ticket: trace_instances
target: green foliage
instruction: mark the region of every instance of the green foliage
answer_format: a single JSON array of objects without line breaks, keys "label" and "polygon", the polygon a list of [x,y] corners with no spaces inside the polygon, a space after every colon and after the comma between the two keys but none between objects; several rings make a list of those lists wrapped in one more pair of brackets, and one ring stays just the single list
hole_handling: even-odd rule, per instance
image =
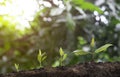
[{"label": "green foliage", "polygon": [[65,0],[67,1],[64,1],[66,8],[65,10],[67,11],[66,14],[66,18],[67,22],[66,20],[66,26],[67,26],[69,30],[74,31],[76,23],[75,22],[73,19],[73,17],[70,11],[72,10],[72,5],[70,4],[70,0]]},{"label": "green foliage", "polygon": [[99,48],[95,50],[95,53],[99,53],[103,51],[106,51],[107,48],[113,45],[111,44],[106,44],[104,45]]},{"label": "green foliage", "polygon": [[75,23],[71,14],[69,13],[67,13],[67,19],[66,17],[67,21],[67,25],[68,29],[74,31],[75,29]]},{"label": "green foliage", "polygon": [[96,11],[98,11],[100,14],[104,12],[100,9],[100,8],[89,2],[83,1],[85,0],[72,0],[73,4],[74,4],[79,7],[85,10]]},{"label": "green foliage", "polygon": [[[84,55],[91,54],[92,55],[92,59],[94,62],[94,58],[95,54],[102,52],[106,50],[107,50],[108,47],[112,46],[112,44],[106,44],[102,46],[94,51],[90,52],[86,52],[82,50],[75,50],[73,53],[76,55]],[[91,44],[92,50],[95,46],[95,43],[94,38],[92,38],[91,42],[90,46]]]},{"label": "green foliage", "polygon": [[78,37],[78,41],[80,45],[83,45],[87,43],[87,41],[82,37]]},{"label": "green foliage", "polygon": [[85,55],[90,54],[90,52],[86,52],[82,50],[76,50],[74,51],[75,55]]},{"label": "green foliage", "polygon": [[67,53],[66,55],[61,47],[59,50],[60,58],[59,57],[60,65],[61,66],[63,66],[63,63],[66,58],[67,58]]},{"label": "green foliage", "polygon": [[[0,15],[0,62],[0,69],[1,73],[4,73],[9,72],[13,70],[10,64],[14,63],[18,60],[20,64],[21,63],[23,69],[28,69],[31,67],[37,66],[38,65],[34,59],[36,58],[36,54],[34,51],[39,48],[44,50],[45,51],[49,51],[47,57],[52,57],[52,59],[50,58],[48,60],[48,65],[53,63],[55,59],[57,53],[56,49],[60,46],[63,46],[66,50],[71,51],[76,48],[77,44],[76,40],[78,37],[79,47],[78,45],[78,50],[76,51],[76,55],[85,55],[87,56],[82,56],[78,57],[78,56],[71,55],[68,61],[66,62],[69,64],[74,64],[78,62],[79,61],[83,62],[84,61],[89,61],[92,54],[90,53],[92,52],[89,53],[89,50],[85,52],[83,49],[88,46],[88,42],[92,33],[96,38],[97,42],[95,43],[95,47],[93,44],[91,51],[96,54],[94,48],[98,48],[99,50],[99,46],[103,45],[109,42],[115,45],[114,46],[110,48],[109,52],[98,54],[97,58],[102,60],[103,61],[120,61],[120,51],[119,53],[120,45],[120,35],[119,25],[120,21],[120,13],[119,4],[115,3],[114,4],[115,0],[110,1],[112,0],[103,0],[105,1],[99,5],[98,6],[98,7],[91,3],[90,2],[94,3],[101,0],[94,1],[90,0],[88,3],[87,0],[63,0],[65,4],[64,3],[65,8],[61,8],[57,5],[50,7],[51,8],[45,7],[44,9],[44,5],[40,5],[40,9],[42,7],[43,9],[38,12],[34,18],[34,21],[30,21],[32,30],[30,30],[29,35],[27,35],[27,31],[24,32],[16,29],[15,26],[20,24],[17,22],[19,15],[17,21],[16,18],[8,15]],[[96,10],[99,14],[100,7],[102,10],[105,9],[103,14],[94,15],[94,13],[91,14],[90,12],[84,10],[88,10],[92,12]],[[82,10],[85,15],[86,15],[87,20],[83,18],[82,17],[82,12],[77,9],[76,8],[76,7]],[[4,1],[12,1],[10,0],[1,0],[3,1],[0,5],[6,5],[10,3]],[[103,22],[105,18],[108,22],[108,24],[104,24]],[[52,3],[53,0],[46,0],[46,2]],[[59,60],[54,64],[56,64],[55,66],[59,65]],[[54,16],[50,15],[52,11],[52,14],[54,11],[55,15]],[[43,21],[48,19],[49,20],[50,17],[51,21]],[[78,36],[83,36],[84,38],[80,37],[79,39]],[[11,62],[8,66],[7,62]],[[76,16],[81,16],[79,20],[79,17]],[[1,7],[4,11],[4,6],[3,8]],[[94,19],[99,19],[99,21]],[[71,53],[68,53],[69,56]],[[66,27],[65,25],[67,25],[67,29]],[[55,22],[60,21],[57,23]],[[102,52],[101,50],[99,53]],[[91,55],[86,55],[89,54],[91,54]],[[73,2],[68,2],[71,1]],[[2,9],[1,12],[2,14]],[[77,17],[78,19],[75,18]],[[22,21],[24,20],[19,20]]]},{"label": "green foliage", "polygon": [[15,62],[14,66],[17,72],[19,72],[19,64],[16,64]]},{"label": "green foliage", "polygon": [[40,65],[39,67],[41,68],[42,67],[42,63],[47,57],[45,51],[43,54],[40,49],[39,52],[37,56],[38,61]]},{"label": "green foliage", "polygon": [[95,41],[93,37],[90,44],[91,47],[95,47]]}]

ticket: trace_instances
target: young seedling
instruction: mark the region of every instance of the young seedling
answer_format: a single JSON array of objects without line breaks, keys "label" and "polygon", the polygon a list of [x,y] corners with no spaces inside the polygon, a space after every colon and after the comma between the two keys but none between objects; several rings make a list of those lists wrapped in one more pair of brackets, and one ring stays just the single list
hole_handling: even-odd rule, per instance
[{"label": "young seedling", "polygon": [[82,50],[76,50],[72,53],[75,53],[75,55],[84,55],[91,54],[92,56],[92,61],[94,61],[94,56],[99,53],[107,50],[108,47],[112,46],[112,44],[106,44],[102,46],[95,50],[95,41],[93,37],[90,44],[91,48],[92,51],[90,52],[86,52]]},{"label": "young seedling", "polygon": [[19,64],[16,64],[15,62],[14,66],[17,72],[19,72]]},{"label": "young seedling", "polygon": [[38,61],[40,65],[40,69],[42,67],[42,63],[47,57],[45,51],[43,54],[40,49],[39,52],[37,56]]},{"label": "young seedling", "polygon": [[66,55],[61,47],[59,50],[60,58],[59,57],[60,65],[61,66],[63,66],[63,63],[66,58],[67,58],[67,53]]}]

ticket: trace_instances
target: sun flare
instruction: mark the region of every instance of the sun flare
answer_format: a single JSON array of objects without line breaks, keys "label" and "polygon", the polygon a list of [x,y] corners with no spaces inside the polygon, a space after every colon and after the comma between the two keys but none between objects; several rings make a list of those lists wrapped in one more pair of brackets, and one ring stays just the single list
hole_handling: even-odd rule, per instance
[{"label": "sun flare", "polygon": [[[29,20],[30,21],[32,21],[34,18],[35,13],[38,11],[39,7],[37,2],[35,1],[37,0],[11,0],[11,2],[6,1],[6,5],[4,6],[1,5],[0,8],[0,15],[6,15],[11,16],[15,18],[16,19],[11,21],[17,22],[20,23],[16,25],[16,29],[23,30],[27,29],[25,28],[30,28]],[[0,0],[0,3],[4,1],[5,0]]]}]

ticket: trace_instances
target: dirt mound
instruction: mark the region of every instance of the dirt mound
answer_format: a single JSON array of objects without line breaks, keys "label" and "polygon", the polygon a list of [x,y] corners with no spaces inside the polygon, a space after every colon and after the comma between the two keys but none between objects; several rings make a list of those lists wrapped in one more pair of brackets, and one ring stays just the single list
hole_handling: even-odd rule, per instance
[{"label": "dirt mound", "polygon": [[16,72],[12,73],[4,74],[5,75],[1,74],[0,77],[120,77],[120,62],[115,62],[111,63],[109,62],[103,63],[99,63],[89,62],[87,63],[80,63],[80,64],[68,67],[61,67],[51,68],[53,67],[49,68],[44,68],[31,70],[25,71]]}]

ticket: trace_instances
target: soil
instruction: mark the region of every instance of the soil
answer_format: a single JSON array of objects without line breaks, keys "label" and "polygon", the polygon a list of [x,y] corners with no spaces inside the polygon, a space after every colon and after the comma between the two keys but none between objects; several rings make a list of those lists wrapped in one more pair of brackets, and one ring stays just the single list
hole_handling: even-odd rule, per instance
[{"label": "soil", "polygon": [[62,67],[58,67],[54,68],[52,67],[48,68],[46,67],[47,68],[36,69],[25,71],[16,72],[4,74],[0,74],[0,77],[120,77],[120,62],[116,62],[110,63],[112,62],[100,63],[89,62],[87,63],[81,63],[73,66],[65,67],[66,66]]}]

